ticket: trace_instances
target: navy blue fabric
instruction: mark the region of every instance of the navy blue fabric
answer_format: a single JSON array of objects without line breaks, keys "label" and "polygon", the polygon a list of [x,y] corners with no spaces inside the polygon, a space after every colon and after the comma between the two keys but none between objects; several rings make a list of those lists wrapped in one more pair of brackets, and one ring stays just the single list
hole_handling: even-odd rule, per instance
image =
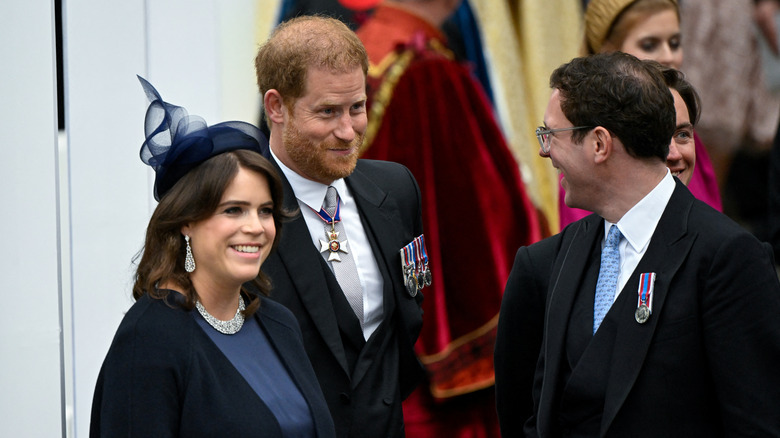
[{"label": "navy blue fabric", "polygon": [[[120,436],[129,438],[164,437],[222,437],[281,438],[285,436],[274,412],[256,393],[239,372],[198,324],[189,311],[182,307],[183,296],[171,291],[165,300],[154,299],[147,295],[140,297],[123,318],[102,367],[96,384],[90,421],[90,437],[111,438]],[[334,425],[315,374],[303,348],[300,330],[291,311],[264,297],[253,321],[258,323],[307,402],[315,425],[317,438],[335,438]]]},{"label": "navy blue fabric", "polygon": [[218,154],[240,149],[252,150],[267,157],[269,147],[266,136],[255,126],[241,121],[230,121],[208,126],[203,118],[195,115],[189,115],[186,109],[164,101],[154,87],[146,80],[137,76],[150,102],[145,118],[145,139],[140,152],[141,160],[154,169],[156,174],[154,191],[155,199],[159,201],[186,173],[201,163]]},{"label": "navy blue fabric", "polygon": [[247,319],[240,331],[232,335],[223,334],[212,328],[198,312],[191,312],[201,327],[273,413],[277,419],[286,438],[310,437],[315,435],[314,425],[309,407],[289,373],[282,363],[264,331],[260,327],[255,318]]},{"label": "navy blue fabric", "polygon": [[485,60],[480,30],[475,18],[471,7],[468,1],[463,1],[450,20],[457,28],[460,33],[465,57],[472,66],[472,72],[482,86],[491,103],[494,103],[492,86],[490,81],[488,68]]}]

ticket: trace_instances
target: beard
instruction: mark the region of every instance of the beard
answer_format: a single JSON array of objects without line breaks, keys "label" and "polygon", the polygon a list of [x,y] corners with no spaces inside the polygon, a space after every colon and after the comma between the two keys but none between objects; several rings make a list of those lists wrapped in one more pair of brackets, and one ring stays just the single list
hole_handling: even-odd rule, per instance
[{"label": "beard", "polygon": [[[350,142],[339,141],[338,139],[316,143],[305,136],[298,128],[295,120],[291,119],[283,131],[283,144],[287,153],[301,175],[309,179],[326,184],[348,176],[354,171],[364,136],[364,133],[356,133],[356,137]],[[340,150],[352,150],[348,155],[340,155],[332,153],[333,149]]]}]

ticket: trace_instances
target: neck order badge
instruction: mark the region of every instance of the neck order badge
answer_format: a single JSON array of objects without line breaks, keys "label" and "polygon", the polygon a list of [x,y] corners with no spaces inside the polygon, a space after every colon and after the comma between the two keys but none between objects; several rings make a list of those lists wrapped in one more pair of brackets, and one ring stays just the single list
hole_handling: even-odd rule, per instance
[{"label": "neck order badge", "polygon": [[336,223],[340,222],[340,204],[335,187],[330,186],[327,191],[324,203],[317,215],[325,222],[330,225],[330,229],[325,228],[328,241],[320,240],[321,247],[319,252],[324,252],[329,251],[328,262],[332,261],[341,262],[340,252],[347,254],[349,253],[347,240],[339,240],[340,231],[336,231]]},{"label": "neck order badge", "polygon": [[[347,248],[346,231],[340,217],[340,201],[336,187],[329,186],[321,209],[317,214],[326,222],[325,231],[328,238],[327,242],[320,240],[321,247],[320,252],[328,252],[327,259],[341,288],[351,307],[358,318],[362,329],[364,322],[363,291],[355,261]],[[343,234],[344,240],[339,240],[339,235]],[[340,253],[345,255],[342,260]]]}]

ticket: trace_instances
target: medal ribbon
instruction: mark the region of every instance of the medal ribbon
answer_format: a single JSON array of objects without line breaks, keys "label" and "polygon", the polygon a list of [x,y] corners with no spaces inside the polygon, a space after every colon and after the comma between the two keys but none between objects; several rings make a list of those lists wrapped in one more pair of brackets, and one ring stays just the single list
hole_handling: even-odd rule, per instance
[{"label": "medal ribbon", "polygon": [[424,264],[422,255],[422,251],[420,243],[420,237],[416,237],[412,243],[415,253],[416,267],[417,275],[421,275],[424,270]]},{"label": "medal ribbon", "polygon": [[416,240],[419,239],[419,246],[421,247],[422,255],[424,266],[428,266],[428,259],[426,249],[425,251],[424,235],[420,235]]},{"label": "medal ribbon", "polygon": [[638,303],[637,307],[640,307],[642,305],[648,306],[649,310],[652,312],[651,302],[655,279],[656,274],[652,272],[650,273],[644,273],[640,274],[639,282],[638,295]]},{"label": "medal ribbon", "polygon": [[337,203],[336,210],[334,216],[331,216],[322,208],[318,211],[313,208],[309,206],[309,208],[317,214],[325,223],[330,224],[334,224],[340,221],[340,197],[337,197]]},{"label": "medal ribbon", "polygon": [[[430,284],[430,273],[427,266],[428,262],[427,255],[424,245],[424,238],[421,234],[408,244],[400,249],[403,272],[407,288],[410,288],[410,294],[415,297],[417,291]],[[415,292],[413,294],[411,289]]]},{"label": "medal ribbon", "polygon": [[414,261],[414,257],[412,254],[412,245],[411,243],[403,248],[403,255],[402,257],[404,265],[408,270],[414,271],[416,267]]}]

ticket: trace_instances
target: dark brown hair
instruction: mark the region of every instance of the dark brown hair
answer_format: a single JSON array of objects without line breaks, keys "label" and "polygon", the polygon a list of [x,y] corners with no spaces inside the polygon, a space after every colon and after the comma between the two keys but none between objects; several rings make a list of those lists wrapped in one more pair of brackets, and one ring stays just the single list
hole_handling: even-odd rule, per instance
[{"label": "dark brown hair", "polygon": [[[628,154],[636,158],[647,158],[654,157],[665,162],[670,141],[675,129],[676,122],[673,98],[656,63],[649,61],[642,61],[631,55],[620,52],[610,52],[576,58],[556,69],[550,77],[550,86],[560,91],[562,112],[574,126],[604,127],[621,140]],[[581,142],[587,133],[581,130],[571,135],[574,142]]]},{"label": "dark brown hair", "polygon": [[668,87],[677,91],[680,95],[686,105],[688,112],[690,121],[692,125],[696,125],[700,116],[701,103],[699,95],[691,83],[685,77],[683,73],[673,68],[663,66],[659,64],[658,67],[661,71]]},{"label": "dark brown hair", "polygon": [[[276,233],[272,247],[272,251],[277,247],[281,234],[282,222],[291,215],[283,209],[283,191],[281,181],[273,165],[258,153],[247,150],[235,150],[211,157],[188,172],[162,197],[151,218],[147,228],[145,243],[136,272],[133,293],[135,300],[146,294],[154,298],[164,299],[170,291],[158,288],[167,283],[175,285],[186,298],[184,308],[193,309],[197,296],[188,273],[184,270],[185,244],[181,229],[185,225],[207,219],[214,214],[226,189],[236,176],[240,167],[264,176],[269,186],[273,204],[273,215]],[[270,291],[270,280],[261,270],[254,281],[258,291],[267,296]],[[242,286],[242,293],[250,300],[243,315],[250,316],[260,304],[260,297],[250,293]]]}]

